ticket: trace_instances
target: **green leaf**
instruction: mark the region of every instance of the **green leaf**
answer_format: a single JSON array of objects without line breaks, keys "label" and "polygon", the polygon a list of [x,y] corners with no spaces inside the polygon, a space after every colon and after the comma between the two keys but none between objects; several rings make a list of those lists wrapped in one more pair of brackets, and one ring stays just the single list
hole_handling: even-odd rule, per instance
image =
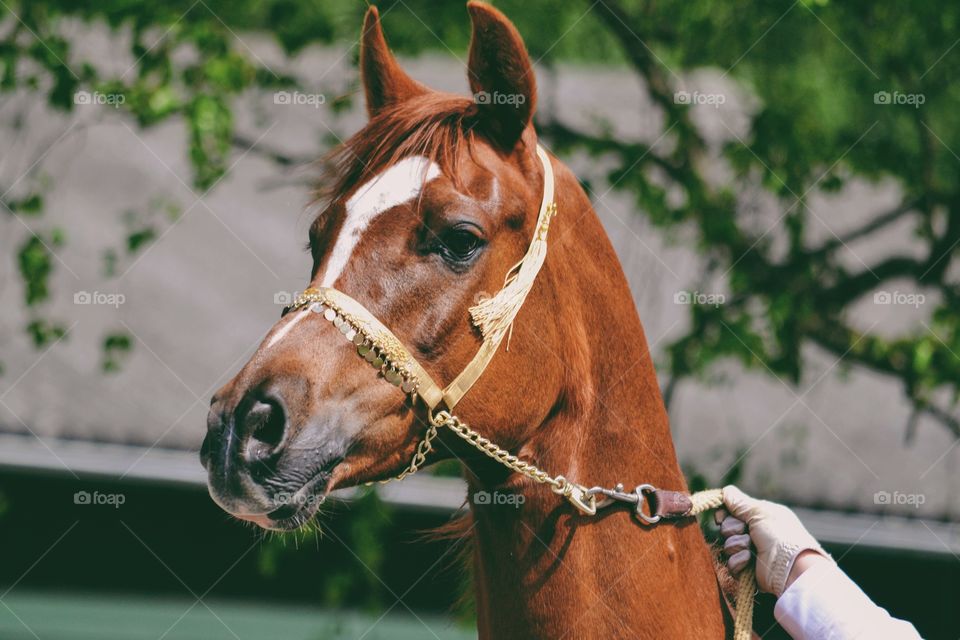
[{"label": "green leaf", "polygon": [[42,194],[35,193],[27,196],[21,199],[12,201],[8,203],[9,208],[15,212],[30,216],[34,216],[39,215],[42,211],[44,202]]},{"label": "green leaf", "polygon": [[19,269],[24,285],[24,298],[27,306],[32,307],[45,301],[50,297],[49,280],[53,270],[53,258],[47,244],[38,234],[30,235],[18,252],[18,259]]},{"label": "green leaf", "polygon": [[154,240],[156,236],[156,232],[152,227],[148,227],[128,235],[127,240],[127,247],[128,253],[134,253],[147,244]]},{"label": "green leaf", "polygon": [[111,333],[106,335],[103,341],[103,353],[102,368],[104,372],[111,373],[115,373],[119,371],[121,367],[121,361],[132,349],[132,340],[129,334],[124,332]]},{"label": "green leaf", "polygon": [[26,328],[28,335],[31,337],[35,347],[39,349],[44,347],[66,336],[66,329],[63,325],[42,319],[37,319],[30,322]]}]

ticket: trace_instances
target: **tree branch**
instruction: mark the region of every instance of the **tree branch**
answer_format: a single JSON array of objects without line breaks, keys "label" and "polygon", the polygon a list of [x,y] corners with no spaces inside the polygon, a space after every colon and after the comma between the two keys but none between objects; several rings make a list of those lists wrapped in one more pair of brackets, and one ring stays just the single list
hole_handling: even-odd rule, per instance
[{"label": "tree branch", "polygon": [[[705,147],[704,142],[687,117],[687,109],[674,101],[673,89],[663,72],[662,63],[658,60],[645,40],[629,24],[636,24],[641,21],[631,21],[627,13],[617,0],[599,0],[597,14],[618,41],[628,60],[645,80],[652,99],[666,112],[668,125],[675,125],[680,134],[681,140],[679,147],[684,148],[687,155],[694,155]],[[652,42],[656,37],[647,37]]]},{"label": "tree branch", "polygon": [[931,404],[926,404],[920,409],[937,420],[951,431],[955,437],[960,438],[960,420],[946,411],[935,405]]},{"label": "tree branch", "polygon": [[317,159],[303,156],[298,157],[266,146],[261,143],[256,143],[251,139],[241,134],[234,134],[231,142],[233,146],[247,152],[254,153],[272,161],[282,166],[299,166],[309,164]]},{"label": "tree branch", "polygon": [[873,233],[898,220],[915,209],[919,203],[918,199],[903,200],[900,205],[888,212],[875,217],[868,223],[848,233],[841,237],[837,237],[825,243],[820,247],[807,252],[806,256],[813,258],[818,258],[869,234]]}]

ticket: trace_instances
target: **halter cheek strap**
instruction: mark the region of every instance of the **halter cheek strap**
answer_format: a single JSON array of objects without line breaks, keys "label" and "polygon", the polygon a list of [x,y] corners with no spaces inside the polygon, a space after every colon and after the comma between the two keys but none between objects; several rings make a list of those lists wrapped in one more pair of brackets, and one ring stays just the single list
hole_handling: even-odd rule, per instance
[{"label": "halter cheek strap", "polygon": [[544,262],[547,251],[547,234],[552,217],[556,214],[557,208],[554,198],[554,175],[550,160],[543,148],[537,145],[537,154],[544,168],[544,181],[542,198],[533,237],[523,258],[508,271],[502,288],[496,295],[482,301],[470,310],[471,316],[484,338],[482,345],[473,359],[464,369],[443,391],[443,400],[448,409],[452,410],[483,373],[505,337],[509,338],[515,317],[525,300]]},{"label": "halter cheek strap", "polygon": [[418,395],[432,412],[441,402],[451,411],[481,376],[497,351],[504,338],[509,339],[514,319],[529,293],[546,257],[548,227],[557,210],[554,198],[554,176],[551,162],[545,151],[538,144],[537,153],[544,170],[543,194],[533,237],[523,258],[508,271],[503,287],[497,294],[482,301],[470,309],[471,317],[484,339],[477,353],[458,376],[445,388],[439,386],[393,332],[360,303],[341,291],[327,287],[307,289],[297,297],[286,311],[293,311],[307,307],[331,321],[356,347],[358,354],[383,373],[385,379],[408,393]]}]

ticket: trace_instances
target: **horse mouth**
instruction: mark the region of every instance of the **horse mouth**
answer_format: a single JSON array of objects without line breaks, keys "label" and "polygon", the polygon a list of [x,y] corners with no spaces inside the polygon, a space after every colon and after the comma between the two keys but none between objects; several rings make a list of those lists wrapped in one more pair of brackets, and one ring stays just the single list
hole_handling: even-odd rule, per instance
[{"label": "horse mouth", "polygon": [[341,462],[343,458],[335,458],[327,463],[299,488],[291,492],[277,492],[273,500],[281,505],[266,514],[249,516],[237,515],[240,519],[252,522],[265,529],[276,531],[291,531],[301,528],[312,520],[326,500],[330,481],[335,467]]}]

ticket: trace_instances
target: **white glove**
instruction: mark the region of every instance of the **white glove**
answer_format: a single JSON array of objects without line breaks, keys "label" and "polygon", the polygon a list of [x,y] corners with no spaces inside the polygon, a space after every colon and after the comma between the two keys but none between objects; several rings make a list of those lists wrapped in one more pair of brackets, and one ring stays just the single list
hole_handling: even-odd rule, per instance
[{"label": "white glove", "polygon": [[[725,539],[724,552],[729,558],[729,567],[737,574],[750,559],[749,543],[753,543],[757,552],[756,576],[761,590],[772,593],[778,597],[783,593],[790,572],[798,555],[805,550],[814,550],[833,562],[817,541],[803,526],[793,511],[783,505],[750,497],[731,484],[723,489],[724,504],[733,517],[726,517],[721,524],[721,534]],[[718,512],[718,519],[723,516]]]}]

